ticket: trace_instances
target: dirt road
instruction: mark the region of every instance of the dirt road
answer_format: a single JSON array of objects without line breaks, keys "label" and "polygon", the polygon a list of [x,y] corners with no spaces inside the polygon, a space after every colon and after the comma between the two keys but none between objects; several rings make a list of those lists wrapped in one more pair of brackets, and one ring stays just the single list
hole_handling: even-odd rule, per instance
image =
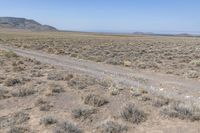
[{"label": "dirt road", "polygon": [[118,85],[125,85],[129,87],[143,88],[149,90],[150,92],[154,92],[159,94],[178,99],[185,101],[191,101],[195,103],[200,106],[200,81],[182,78],[177,76],[161,74],[152,72],[147,72],[136,70],[134,70],[127,68],[119,66],[114,66],[101,63],[98,63],[90,61],[82,60],[65,56],[61,56],[49,54],[37,51],[33,51],[22,49],[13,48],[0,45],[0,49],[7,50],[11,50],[18,54],[18,55],[31,58],[35,58],[35,59],[44,63],[47,63],[52,65],[61,67],[65,69],[74,71],[84,73],[99,79],[104,78],[111,80]]}]

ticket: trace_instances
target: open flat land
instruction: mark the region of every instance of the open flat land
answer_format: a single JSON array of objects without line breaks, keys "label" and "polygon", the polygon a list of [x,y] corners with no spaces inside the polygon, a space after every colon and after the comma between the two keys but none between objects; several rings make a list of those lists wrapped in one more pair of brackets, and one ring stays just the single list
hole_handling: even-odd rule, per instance
[{"label": "open flat land", "polygon": [[22,48],[45,51],[45,52],[54,54],[63,55],[70,55],[68,56],[99,62],[116,65],[124,65],[128,60],[128,66],[134,69],[138,69],[154,71],[156,72],[177,75],[188,78],[194,78],[199,79],[200,75],[200,38],[196,37],[175,37],[147,36],[137,36],[115,35],[116,36],[108,35],[103,35],[84,33],[80,33],[70,32],[66,33],[60,32],[45,33],[17,32],[2,32],[0,35],[0,43]]},{"label": "open flat land", "polygon": [[64,32],[36,32],[14,31],[0,31],[0,132],[19,133],[35,133],[39,132],[44,133],[79,133],[83,132],[90,133],[160,133],[167,133],[171,132],[184,133],[200,133],[200,71],[200,38],[196,37],[142,36],[114,35],[104,35],[88,33]]}]

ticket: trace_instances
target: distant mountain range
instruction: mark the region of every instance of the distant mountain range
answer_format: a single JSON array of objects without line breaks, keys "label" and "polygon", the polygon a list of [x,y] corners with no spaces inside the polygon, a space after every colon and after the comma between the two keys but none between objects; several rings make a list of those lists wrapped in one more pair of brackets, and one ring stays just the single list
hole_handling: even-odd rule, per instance
[{"label": "distant mountain range", "polygon": [[195,36],[199,37],[199,34],[190,34],[186,33],[172,34],[166,34],[162,33],[164,34],[160,33],[146,32],[133,32],[132,35],[146,35],[159,36],[172,36],[185,37],[195,37]]},{"label": "distant mountain range", "polygon": [[57,29],[51,26],[47,25],[43,25],[33,20],[28,19],[24,18],[7,17],[0,17],[0,28],[16,29],[20,29],[34,31],[57,31]]}]

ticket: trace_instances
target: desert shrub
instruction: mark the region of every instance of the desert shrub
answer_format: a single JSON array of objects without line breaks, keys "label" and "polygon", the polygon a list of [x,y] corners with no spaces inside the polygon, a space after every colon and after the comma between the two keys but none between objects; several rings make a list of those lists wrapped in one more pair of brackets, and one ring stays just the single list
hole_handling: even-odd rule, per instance
[{"label": "desert shrub", "polygon": [[133,64],[129,61],[124,61],[124,66],[129,67]]},{"label": "desert shrub", "polygon": [[41,112],[42,111],[49,111],[53,106],[51,103],[44,98],[41,97],[37,99],[35,103],[35,106],[38,106]]},{"label": "desert shrub", "polygon": [[163,115],[167,116],[172,117],[183,119],[188,119],[192,121],[199,121],[200,119],[200,109],[190,104],[183,103],[179,102],[175,102],[171,104],[170,105],[163,108],[160,113]]},{"label": "desert shrub", "polygon": [[40,119],[40,124],[46,125],[44,126],[51,125],[57,123],[57,119],[51,116],[45,116],[47,117],[42,117],[44,118]]},{"label": "desert shrub", "polygon": [[56,54],[63,54],[61,55],[65,54],[65,51],[62,49],[57,49],[55,53]]},{"label": "desert shrub", "polygon": [[14,66],[13,69],[14,72],[18,72],[23,71],[25,70],[25,66],[21,65],[17,66]]},{"label": "desert shrub", "polygon": [[34,70],[40,70],[44,67],[42,66],[37,65],[32,67],[34,69],[32,70],[36,69]]},{"label": "desert shrub", "polygon": [[146,114],[141,110],[140,110],[133,104],[129,104],[125,106],[124,105],[122,112],[121,110],[121,115],[123,119],[129,122],[136,124],[138,124],[146,120],[147,118]]},{"label": "desert shrub", "polygon": [[11,127],[7,133],[30,133],[30,132],[29,128],[20,126],[13,126],[15,127]]},{"label": "desert shrub", "polygon": [[198,78],[199,76],[197,71],[191,70],[189,71],[185,74],[187,78]]},{"label": "desert shrub", "polygon": [[110,95],[114,96],[119,94],[120,92],[121,91],[117,88],[111,88],[110,91]]},{"label": "desert shrub", "polygon": [[18,57],[17,54],[12,51],[3,51],[3,55],[8,58]]},{"label": "desert shrub", "polygon": [[0,117],[0,129],[3,127],[13,126],[14,125],[21,124],[29,120],[30,119],[29,114],[23,111],[18,111],[20,112],[17,112],[8,116],[4,116]]},{"label": "desert shrub", "polygon": [[[0,59],[0,65],[3,66],[4,65],[4,61],[6,60]],[[0,55],[1,57],[1,53]]]},{"label": "desert shrub", "polygon": [[13,86],[17,84],[21,84],[21,81],[19,79],[15,78],[10,78],[6,79],[6,81],[4,83],[4,85],[10,87],[8,86]]},{"label": "desert shrub", "polygon": [[140,100],[142,101],[146,101],[144,102],[149,101],[153,99],[149,96],[147,95],[143,95],[145,96],[142,96]]},{"label": "desert shrub", "polygon": [[106,80],[99,80],[97,81],[99,85],[105,87],[103,88],[107,88],[111,86],[111,84],[108,80],[104,79]]},{"label": "desert shrub", "polygon": [[106,63],[114,65],[120,65],[124,63],[119,59],[115,58],[110,58],[108,59],[107,59]]},{"label": "desert shrub", "polygon": [[20,124],[25,122],[29,120],[30,118],[29,114],[22,111],[15,113],[13,116],[15,123]]},{"label": "desert shrub", "polygon": [[69,81],[68,84],[70,87],[80,89],[80,90],[86,88],[87,86],[87,84],[75,79],[73,79]]},{"label": "desert shrub", "polygon": [[33,63],[36,65],[41,65],[41,62],[35,59],[33,59]]},{"label": "desert shrub", "polygon": [[73,57],[77,57],[78,55],[75,53],[73,53],[69,56]]},{"label": "desert shrub", "polygon": [[33,88],[20,88],[18,89],[13,91],[12,94],[14,97],[23,97],[27,96],[32,95],[36,92]]},{"label": "desert shrub", "polygon": [[38,71],[36,72],[32,72],[31,77],[40,77],[44,76],[42,72]]},{"label": "desert shrub", "polygon": [[72,116],[75,118],[81,118],[85,119],[89,117],[93,114],[96,113],[96,109],[90,108],[80,108],[82,107],[75,109],[72,111]]},{"label": "desert shrub", "polygon": [[92,106],[97,107],[103,106],[103,105],[108,103],[108,101],[102,97],[98,95],[92,94],[90,94],[86,96],[84,100],[84,103]]},{"label": "desert shrub", "polygon": [[145,90],[141,88],[135,88],[137,89],[133,88],[130,90],[130,94],[131,92],[132,96],[137,97],[144,95],[142,94],[146,94],[149,93]]},{"label": "desert shrub", "polygon": [[57,81],[64,80],[68,81],[73,78],[73,74],[70,74],[63,72],[51,71],[53,72],[48,73],[47,78],[49,80],[53,80]]},{"label": "desert shrub", "polygon": [[145,63],[138,63],[137,67],[141,69],[146,69],[147,68],[147,64]]},{"label": "desert shrub", "polygon": [[110,121],[105,121],[107,122],[103,123],[99,126],[96,128],[102,133],[122,133],[127,132],[128,128],[127,127],[120,124],[116,122]]},{"label": "desert shrub", "polygon": [[16,61],[12,62],[12,66],[15,67],[23,64],[25,63],[21,60]]},{"label": "desert shrub", "polygon": [[74,76],[73,74],[67,74],[65,77],[66,82],[67,81],[71,80]]},{"label": "desert shrub", "polygon": [[193,60],[189,63],[197,67],[200,67],[200,60]]},{"label": "desert shrub", "polygon": [[152,101],[153,106],[157,107],[161,107],[169,104],[170,100],[169,99],[162,96],[155,96]]},{"label": "desert shrub", "polygon": [[53,132],[56,133],[82,133],[82,130],[78,127],[76,127],[78,126],[68,121],[61,123],[57,125]]},{"label": "desert shrub", "polygon": [[35,103],[35,106],[38,106],[48,103],[45,99],[40,97],[40,98],[37,99]]},{"label": "desert shrub", "polygon": [[0,84],[2,84],[6,78],[2,75],[0,77]]},{"label": "desert shrub", "polygon": [[50,84],[49,89],[50,89],[52,93],[59,93],[64,92],[64,91],[63,87],[57,84]]},{"label": "desert shrub", "polygon": [[4,88],[0,87],[0,100],[3,99],[10,97],[7,95],[9,91]]},{"label": "desert shrub", "polygon": [[39,109],[40,107],[40,111],[49,111],[52,107],[53,106],[48,103],[46,103],[41,105],[40,105]]},{"label": "desert shrub", "polygon": [[64,78],[62,74],[57,72],[51,72],[47,75],[47,79],[50,80],[56,80],[54,81],[64,80]]},{"label": "desert shrub", "polygon": [[68,85],[73,88],[81,89],[85,89],[87,86],[91,86],[95,84],[96,84],[96,80],[93,78],[85,76],[84,78],[82,75],[80,79],[80,77],[76,77],[68,81]]},{"label": "desert shrub", "polygon": [[47,52],[50,53],[54,53],[56,51],[51,47],[47,49]]}]

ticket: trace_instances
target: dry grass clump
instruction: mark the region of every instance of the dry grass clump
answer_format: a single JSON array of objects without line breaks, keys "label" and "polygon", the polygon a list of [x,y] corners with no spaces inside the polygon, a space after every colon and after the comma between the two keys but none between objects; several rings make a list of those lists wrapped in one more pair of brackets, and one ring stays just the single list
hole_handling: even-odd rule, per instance
[{"label": "dry grass clump", "polygon": [[156,107],[160,107],[168,105],[170,101],[171,100],[162,96],[155,96],[152,101],[152,105]]},{"label": "dry grass clump", "polygon": [[149,95],[146,95],[142,96],[140,100],[146,102],[147,101],[151,101],[152,99]]},{"label": "dry grass clump", "polygon": [[20,124],[29,120],[30,118],[29,114],[22,111],[15,113],[13,116],[15,123]]},{"label": "dry grass clump", "polygon": [[25,66],[21,65],[19,66],[13,66],[13,71],[16,72],[20,72],[25,70]]},{"label": "dry grass clump", "polygon": [[103,105],[108,103],[108,101],[104,98],[98,95],[92,94],[90,94],[86,96],[84,100],[84,103],[92,106],[97,107],[103,106]]},{"label": "dry grass clump", "polygon": [[198,78],[199,77],[199,73],[198,72],[194,70],[191,70],[189,71],[184,75],[188,78]]},{"label": "dry grass clump", "polygon": [[57,84],[56,84],[53,83],[49,85],[49,88],[52,93],[59,93],[64,92],[64,90],[62,86]]},{"label": "dry grass clump", "polygon": [[85,89],[88,85],[85,83],[80,81],[80,80],[73,79],[69,81],[68,84],[70,87],[80,89],[80,90]]},{"label": "dry grass clump", "polygon": [[18,61],[13,61],[12,64],[14,73],[15,72],[20,72],[25,70],[27,64],[25,63],[28,63],[23,61],[23,60],[16,60]]},{"label": "dry grass clump", "polygon": [[45,98],[41,97],[40,97],[36,100],[35,105],[36,106],[38,106],[48,103],[48,102]]},{"label": "dry grass clump", "polygon": [[39,106],[40,111],[49,111],[53,106],[53,104],[52,104],[44,98],[41,97],[37,99],[35,103],[35,106]]},{"label": "dry grass clump", "polygon": [[21,81],[19,79],[15,78],[9,78],[5,80],[4,85],[9,87],[12,86],[19,84],[21,84]]},{"label": "dry grass clump", "polygon": [[98,131],[102,133],[123,133],[127,132],[128,129],[129,128],[116,122],[111,121],[107,121],[101,124],[101,125],[97,127]]},{"label": "dry grass clump", "polygon": [[41,105],[40,105],[39,109],[41,110],[39,111],[50,111],[50,109],[54,106],[48,103],[46,103]]},{"label": "dry grass clump", "polygon": [[40,119],[40,124],[42,124],[46,126],[50,125],[55,124],[58,122],[57,119],[51,116],[46,116]]},{"label": "dry grass clump", "polygon": [[138,97],[144,95],[142,94],[147,94],[148,92],[144,89],[140,88],[136,88],[135,90],[135,88],[131,88],[130,93],[133,95],[131,96]]},{"label": "dry grass clump", "polygon": [[111,86],[113,86],[110,84],[113,84],[112,81],[107,80],[109,79],[101,79],[103,80],[98,80],[97,82],[98,84],[106,89],[110,87]]},{"label": "dry grass clump", "polygon": [[97,82],[95,79],[88,76],[83,76],[79,77],[77,74],[77,77],[75,77],[72,79],[68,81],[68,85],[73,88],[80,89],[80,90],[84,89],[88,86],[91,86],[96,84]]},{"label": "dry grass clump", "polygon": [[106,60],[106,63],[114,65],[122,65],[123,63],[124,62],[120,59],[115,57],[116,58],[110,58]]},{"label": "dry grass clump", "polygon": [[69,74],[64,72],[50,71],[52,72],[48,73],[47,78],[49,80],[59,81],[64,80],[68,81],[73,78],[73,74]]},{"label": "dry grass clump", "polygon": [[12,92],[12,95],[15,97],[23,97],[35,94],[36,91],[32,88],[20,88],[15,90]]},{"label": "dry grass clump", "polygon": [[35,71],[33,71],[31,75],[31,77],[43,77],[44,76],[42,72],[40,71],[33,72]]},{"label": "dry grass clump", "polygon": [[63,73],[53,72],[55,71],[48,73],[47,78],[49,80],[53,80],[57,81],[64,80],[64,78],[62,74]]},{"label": "dry grass clump", "polygon": [[57,125],[53,132],[54,133],[82,133],[83,131],[76,125],[68,121],[61,123]]},{"label": "dry grass clump", "polygon": [[2,75],[0,75],[0,84],[2,84],[6,78]]},{"label": "dry grass clump", "polygon": [[122,111],[121,112],[121,117],[125,120],[134,124],[138,124],[145,121],[147,119],[147,115],[141,110],[140,110],[133,104],[129,104],[124,106]]},{"label": "dry grass clump", "polygon": [[197,67],[200,67],[200,60],[193,60],[189,63]]},{"label": "dry grass clump", "polygon": [[15,127],[11,127],[7,133],[31,133],[30,129],[28,127],[18,126],[13,126]]},{"label": "dry grass clump", "polygon": [[160,113],[163,115],[167,116],[172,117],[183,119],[187,119],[193,121],[199,121],[200,119],[200,109],[196,107],[191,104],[188,104],[179,102],[175,102],[169,105],[170,106],[165,106],[161,111]]},{"label": "dry grass clump", "polygon": [[9,98],[9,94],[8,96],[9,91],[4,88],[0,87],[0,101],[2,99]]},{"label": "dry grass clump", "polygon": [[86,119],[91,116],[91,115],[96,113],[97,111],[97,110],[93,108],[79,107],[81,108],[74,109],[72,112],[72,116],[75,118],[81,118]]},{"label": "dry grass clump", "polygon": [[124,66],[129,67],[133,64],[129,61],[124,61]]},{"label": "dry grass clump", "polygon": [[17,54],[12,51],[4,51],[3,50],[2,55],[8,58],[14,58],[18,57]]},{"label": "dry grass clump", "polygon": [[121,91],[117,88],[111,88],[110,91],[110,95],[114,96],[119,94],[120,92]]},{"label": "dry grass clump", "polygon": [[6,116],[0,117],[0,129],[4,127],[13,126],[19,124],[21,124],[28,121],[30,118],[29,114],[23,111],[18,111],[20,112],[17,112],[8,116]]},{"label": "dry grass clump", "polygon": [[12,66],[16,66],[24,64],[24,61],[22,60],[16,60],[18,61],[14,61],[12,64]]}]

